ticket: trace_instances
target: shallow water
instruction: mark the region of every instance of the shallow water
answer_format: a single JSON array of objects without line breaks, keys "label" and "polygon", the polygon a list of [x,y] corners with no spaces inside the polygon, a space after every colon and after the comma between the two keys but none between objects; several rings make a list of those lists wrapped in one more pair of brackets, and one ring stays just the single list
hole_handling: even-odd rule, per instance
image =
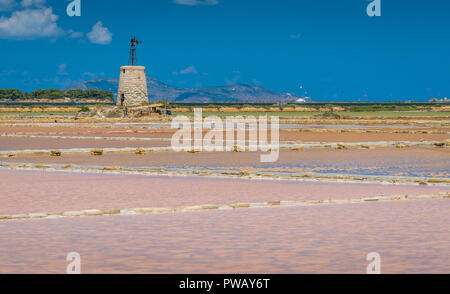
[{"label": "shallow water", "polygon": [[280,128],[289,129],[365,129],[370,128],[383,129],[387,128],[398,129],[408,129],[423,128],[422,126],[400,125],[391,125],[387,124],[379,125],[374,125],[354,124],[280,124]]},{"label": "shallow water", "polygon": [[33,150],[58,149],[94,148],[135,148],[166,147],[170,147],[170,142],[154,140],[155,141],[144,141],[140,140],[138,141],[129,140],[125,141],[111,140],[81,139],[64,139],[42,138],[16,138],[0,137],[0,151],[21,150]]},{"label": "shallow water", "polygon": [[449,200],[416,200],[410,201],[303,207],[287,207],[179,213],[171,214],[98,217],[0,222],[0,273],[66,273],[66,255],[73,251],[81,253],[82,273],[365,273],[367,265],[366,257],[369,252],[378,252],[381,256],[381,273],[450,273],[450,227]]},{"label": "shallow water", "polygon": [[260,153],[254,152],[235,153],[231,152],[203,152],[196,154],[192,154],[185,152],[155,152],[140,156],[132,154],[106,154],[100,157],[94,157],[87,155],[77,155],[65,154],[61,157],[56,158],[48,156],[20,156],[16,158],[0,158],[1,162],[74,164],[79,165],[104,166],[119,166],[141,168],[163,167],[169,169],[203,170],[218,171],[234,171],[245,170],[272,173],[311,173],[384,176],[425,177],[450,178],[450,150],[441,148],[408,148],[404,149],[392,148],[381,148],[372,150],[360,150],[352,149],[346,150],[316,149],[301,151],[291,151],[281,150],[278,161],[274,163],[260,163]]},{"label": "shallow water", "polygon": [[312,182],[261,180],[221,179],[194,177],[134,176],[91,174],[56,172],[20,171],[0,170],[0,214],[13,214],[37,212],[61,212],[88,209],[119,209],[153,207],[187,206],[207,204],[217,204],[252,203],[269,201],[346,199],[388,195],[411,195],[432,194],[440,192],[450,192],[450,186],[389,185],[385,184]]}]

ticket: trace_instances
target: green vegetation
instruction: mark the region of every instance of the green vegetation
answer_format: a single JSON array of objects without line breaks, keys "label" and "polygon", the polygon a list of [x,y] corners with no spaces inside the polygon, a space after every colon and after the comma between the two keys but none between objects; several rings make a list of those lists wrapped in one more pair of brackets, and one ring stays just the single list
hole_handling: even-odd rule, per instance
[{"label": "green vegetation", "polygon": [[450,117],[450,111],[363,111],[359,112],[336,112],[343,117],[386,117],[390,118],[401,117],[441,117],[439,118],[446,117],[446,118]]},{"label": "green vegetation", "polygon": [[[206,108],[203,111],[203,116],[216,116],[220,117],[233,116],[256,116],[254,117],[262,116],[266,116],[293,117],[306,117],[313,116],[321,114],[320,112],[268,112],[208,112]],[[176,112],[176,110],[173,110],[174,114],[176,115],[180,115],[193,116],[195,112]]]},{"label": "green vegetation", "polygon": [[[346,111],[344,112],[319,112],[315,111],[307,112],[283,112],[279,111],[273,112],[208,112],[207,109],[203,109],[203,116],[217,116],[221,117],[232,116],[263,116],[296,117],[314,117],[333,118],[337,119],[342,118],[351,118],[384,117],[388,118],[403,117],[436,117],[443,118],[441,117],[450,118],[450,111],[401,111],[397,112],[393,111],[377,111],[355,112]],[[193,116],[194,112],[177,112],[174,110],[174,115],[180,115]]]},{"label": "green vegetation", "polygon": [[[25,93],[23,93],[16,89],[0,89],[0,99],[4,99],[13,100],[23,99]],[[29,94],[28,92],[27,94]]]},{"label": "green vegetation", "polygon": [[90,108],[87,106],[82,106],[79,112],[90,112]]},{"label": "green vegetation", "polygon": [[66,91],[65,96],[72,99],[89,99],[104,100],[109,102],[113,102],[114,101],[113,97],[113,93],[109,91],[97,90],[89,89],[91,90],[70,90]]},{"label": "green vegetation", "polygon": [[38,99],[63,99],[64,97],[64,92],[58,89],[50,89],[44,90],[38,89],[31,93],[24,93],[25,99],[35,98]]},{"label": "green vegetation", "polygon": [[16,89],[0,89],[0,100],[6,100],[14,102],[19,102],[22,100],[45,99],[51,100],[55,100],[68,98],[74,100],[86,99],[90,99],[101,100],[107,102],[114,102],[113,93],[109,91],[95,90],[72,90],[64,91],[57,89],[45,89],[47,90],[38,89],[33,92],[22,92]]},{"label": "green vegetation", "polygon": [[341,119],[342,117],[342,116],[336,113],[332,112],[331,108],[330,107],[330,111],[321,113],[321,114],[315,116],[326,118],[337,119]]},{"label": "green vegetation", "polygon": [[[348,106],[344,108],[349,111],[355,112],[374,111],[413,111],[418,110],[418,109],[417,105],[359,105],[355,106]],[[421,110],[428,110],[431,108],[421,108]]]},{"label": "green vegetation", "polygon": [[20,118],[29,117],[46,117],[53,116],[68,117],[72,117],[76,115],[76,112],[0,112],[0,117],[6,117],[4,116],[15,117],[22,117]]},{"label": "green vegetation", "polygon": [[[275,107],[280,107],[281,109],[298,107],[303,108],[308,108],[312,111],[322,111],[325,109],[333,110],[335,108],[353,112],[374,111],[415,111],[419,110],[424,111],[430,110],[441,107],[448,107],[450,104],[436,104],[426,103],[410,104],[406,103],[392,104],[353,104],[339,103],[333,104],[329,103],[325,104],[318,103],[314,104],[309,103],[301,104],[294,104],[290,103],[281,105],[276,105],[272,103],[247,103],[243,104],[233,103],[218,103],[214,104],[190,103],[175,103],[173,102],[170,104],[172,108],[203,108],[205,111],[209,108],[224,108],[222,107],[239,109],[246,108],[260,108],[269,109]],[[162,101],[154,103],[164,103]]]},{"label": "green vegetation", "polygon": [[163,100],[159,101],[151,102],[153,104],[161,104],[166,107],[173,107],[173,105],[168,101],[161,101]]}]

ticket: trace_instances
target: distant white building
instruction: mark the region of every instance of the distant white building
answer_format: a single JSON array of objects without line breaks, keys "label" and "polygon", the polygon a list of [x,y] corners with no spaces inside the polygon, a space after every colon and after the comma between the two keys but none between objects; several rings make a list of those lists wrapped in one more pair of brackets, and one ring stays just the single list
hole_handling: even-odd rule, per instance
[{"label": "distant white building", "polygon": [[296,99],[296,103],[305,103],[311,100],[310,97],[305,97],[303,98],[299,98],[297,101]]}]

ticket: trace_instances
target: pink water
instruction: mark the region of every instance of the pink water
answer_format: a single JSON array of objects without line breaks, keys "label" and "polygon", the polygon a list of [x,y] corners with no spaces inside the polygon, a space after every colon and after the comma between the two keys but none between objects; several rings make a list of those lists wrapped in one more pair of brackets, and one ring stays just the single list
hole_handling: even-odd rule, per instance
[{"label": "pink water", "polygon": [[0,151],[25,150],[37,150],[60,149],[92,148],[137,148],[144,147],[142,148],[159,147],[166,147],[170,146],[170,141],[157,141],[127,140],[119,141],[121,140],[89,139],[65,139],[43,138],[18,138],[0,137]]},{"label": "pink water", "polygon": [[134,167],[158,167],[203,170],[239,170],[260,171],[272,173],[282,172],[293,173],[313,173],[359,175],[426,177],[450,178],[450,149],[444,148],[381,148],[372,150],[359,150],[355,149],[343,150],[317,149],[306,150],[301,152],[282,150],[279,155],[279,159],[274,163],[260,163],[260,152],[204,152],[193,154],[185,152],[151,152],[145,155],[136,155],[131,152],[118,154],[106,154],[102,156],[90,156],[86,154],[64,154],[60,157],[52,157],[47,154],[42,156],[26,155],[10,158],[1,158],[2,162],[53,164],[65,164]]},{"label": "pink water", "polygon": [[381,256],[381,269],[383,273],[450,273],[450,200],[412,200],[410,201],[303,207],[285,207],[147,215],[75,218],[49,220],[33,220],[0,222],[0,273],[66,273],[66,255],[73,251],[81,253],[82,273],[317,273],[365,273],[367,264],[366,257],[369,252],[378,252]]},{"label": "pink water", "polygon": [[266,180],[262,181],[252,180],[204,178],[198,177],[174,177],[134,176],[28,171],[0,170],[0,214],[14,214],[36,212],[60,212],[87,209],[123,209],[128,208],[182,206],[209,204],[225,204],[288,200],[344,199],[388,195],[406,195],[429,194],[450,191],[450,186],[387,185],[383,184],[372,184],[303,182]]}]

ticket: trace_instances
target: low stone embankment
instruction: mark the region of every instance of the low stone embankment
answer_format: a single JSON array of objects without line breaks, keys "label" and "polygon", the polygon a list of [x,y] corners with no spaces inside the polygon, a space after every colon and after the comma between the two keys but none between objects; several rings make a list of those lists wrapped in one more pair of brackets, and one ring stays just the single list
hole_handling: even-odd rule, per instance
[{"label": "low stone embankment", "polygon": [[378,202],[398,201],[415,200],[450,199],[450,193],[440,193],[429,195],[412,195],[414,196],[402,195],[384,196],[360,198],[332,200],[289,201],[272,201],[256,203],[240,203],[216,205],[210,205],[212,204],[190,206],[170,207],[154,207],[126,209],[111,209],[105,210],[97,209],[93,209],[77,211],[55,212],[39,213],[29,213],[9,215],[0,215],[0,221],[34,219],[54,219],[66,217],[82,217],[118,215],[156,214],[167,213],[175,213],[214,210],[244,209],[255,208],[264,208],[290,206],[310,206],[340,204],[348,204]]}]

